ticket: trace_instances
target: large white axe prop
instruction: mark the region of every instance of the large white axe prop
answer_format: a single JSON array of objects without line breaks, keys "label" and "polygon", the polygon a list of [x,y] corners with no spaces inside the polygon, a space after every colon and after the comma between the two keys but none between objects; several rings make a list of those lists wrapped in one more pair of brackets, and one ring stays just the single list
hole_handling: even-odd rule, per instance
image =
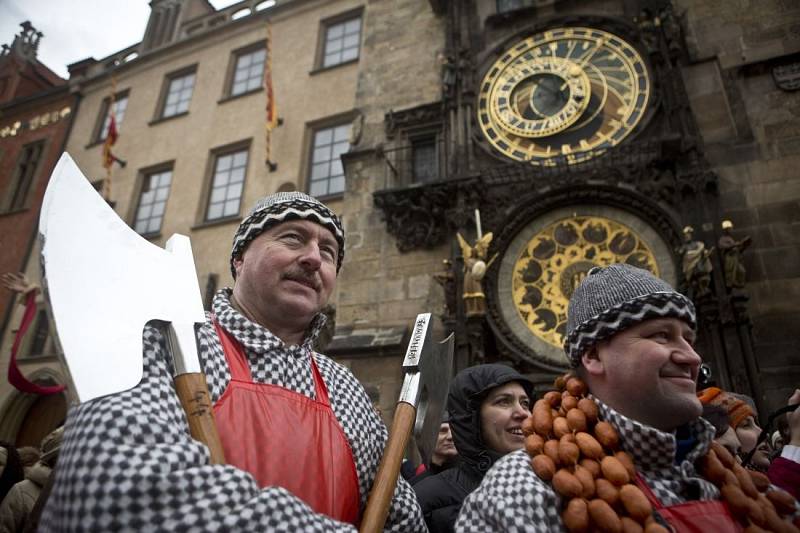
[{"label": "large white axe prop", "polygon": [[190,242],[187,236],[175,234],[167,242],[165,250],[145,240],[130,228],[99,195],[85,178],[70,156],[64,153],[54,170],[44,197],[39,224],[44,293],[48,299],[71,389],[79,403],[127,390],[137,385],[143,377],[142,334],[146,322],[157,320],[163,324],[169,351],[174,362],[176,390],[186,414],[191,435],[208,446],[213,464],[225,463],[215,424],[206,381],[199,364],[195,331],[205,318]]},{"label": "large white axe prop", "polygon": [[382,531],[396,486],[404,453],[413,429],[415,441],[420,450],[423,462],[428,464],[434,450],[447,396],[452,369],[454,338],[453,333],[438,344],[432,341],[431,313],[424,313],[417,316],[403,363],[404,379],[385,450],[368,501],[360,527],[360,533],[375,533]]}]

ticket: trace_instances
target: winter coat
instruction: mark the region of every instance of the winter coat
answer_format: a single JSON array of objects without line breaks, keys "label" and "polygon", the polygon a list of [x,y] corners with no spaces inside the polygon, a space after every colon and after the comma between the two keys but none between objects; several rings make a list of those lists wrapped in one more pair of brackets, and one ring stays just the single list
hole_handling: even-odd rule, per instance
[{"label": "winter coat", "polygon": [[0,532],[19,532],[23,530],[29,515],[51,473],[51,468],[43,463],[39,462],[29,468],[27,479],[16,483],[8,493],[0,505]]},{"label": "winter coat", "polygon": [[503,455],[486,447],[481,436],[480,407],[483,400],[492,389],[510,382],[519,382],[531,397],[533,384],[526,378],[508,366],[496,364],[488,364],[468,368],[456,375],[450,386],[447,402],[447,409],[450,415],[449,421],[454,444],[460,456],[457,465],[438,474],[427,477],[414,485],[426,522],[431,533],[452,532],[462,504],[467,495],[477,488],[487,471]]}]

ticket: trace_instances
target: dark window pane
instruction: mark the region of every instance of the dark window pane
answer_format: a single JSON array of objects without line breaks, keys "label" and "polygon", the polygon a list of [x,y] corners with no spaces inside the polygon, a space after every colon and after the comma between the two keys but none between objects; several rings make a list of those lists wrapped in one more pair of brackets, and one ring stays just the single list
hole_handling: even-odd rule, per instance
[{"label": "dark window pane", "polygon": [[7,210],[13,210],[24,208],[26,200],[36,173],[42,154],[45,143],[41,141],[23,146],[14,174],[13,180],[10,185],[11,189],[7,198]]},{"label": "dark window pane", "polygon": [[433,139],[425,139],[427,140],[416,141],[412,143],[412,166],[413,180],[416,182],[428,182],[438,179],[438,167],[436,153],[436,145]]}]

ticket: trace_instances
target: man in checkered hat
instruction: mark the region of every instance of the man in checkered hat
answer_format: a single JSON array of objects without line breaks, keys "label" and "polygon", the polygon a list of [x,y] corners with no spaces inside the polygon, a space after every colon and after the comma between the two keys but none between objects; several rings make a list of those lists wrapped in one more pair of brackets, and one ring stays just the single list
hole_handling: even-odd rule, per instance
[{"label": "man in checkered hat", "polygon": [[[185,417],[175,394],[162,334],[149,326],[144,333],[144,379],[135,389],[84,403],[70,412],[56,484],[41,523],[41,531],[68,530],[350,531],[360,520],[388,434],[362,386],[347,369],[312,349],[326,318],[320,312],[332,293],[344,255],[344,232],[338,217],[318,200],[298,192],[273,194],[261,200],[239,226],[234,237],[230,263],[234,286],[217,292],[207,321],[198,331],[199,354],[214,406],[214,412],[227,465],[210,465],[207,447],[190,437]],[[426,530],[415,496],[405,481],[400,479],[385,526],[393,532]]]},{"label": "man in checkered hat", "polygon": [[[694,462],[706,453],[714,436],[714,427],[700,417],[702,407],[696,395],[696,381],[701,360],[693,348],[696,324],[695,309],[691,301],[648,272],[625,264],[615,264],[604,268],[593,268],[570,298],[565,351],[574,370],[586,383],[599,408],[601,418],[610,423],[619,433],[621,447],[633,457],[636,467],[662,516],[670,515],[668,508],[681,504],[702,507],[701,514],[712,504],[712,513],[718,511],[719,491],[713,484],[702,478],[695,468]],[[468,497],[461,511],[455,530],[468,532],[499,531],[547,532],[564,530],[561,514],[561,500],[549,484],[541,480],[532,470],[529,455],[524,450],[507,455],[496,463],[479,488]],[[730,517],[713,516],[710,531],[736,531]],[[683,532],[681,524],[670,523]]]}]

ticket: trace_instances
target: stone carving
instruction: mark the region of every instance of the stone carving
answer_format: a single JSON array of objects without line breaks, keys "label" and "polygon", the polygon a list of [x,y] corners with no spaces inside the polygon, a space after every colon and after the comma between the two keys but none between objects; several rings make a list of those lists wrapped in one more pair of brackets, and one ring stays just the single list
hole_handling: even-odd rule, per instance
[{"label": "stone carving", "polygon": [[693,298],[699,298],[704,296],[710,292],[711,275],[713,268],[710,257],[715,248],[707,249],[702,241],[693,240],[694,227],[690,226],[686,226],[683,230],[684,238],[684,243],[679,250],[682,260],[682,271]]},{"label": "stone carving", "polygon": [[730,234],[734,224],[729,220],[723,220],[721,225],[723,233],[718,242],[718,246],[723,259],[725,284],[728,291],[740,290],[745,287],[746,279],[746,270],[742,262],[741,257],[743,252],[751,243],[751,238],[747,236],[738,241]]},{"label": "stone carving", "polygon": [[402,252],[423,248],[431,248],[446,242],[449,233],[447,212],[456,196],[456,188],[441,184],[432,186],[380,191],[373,194],[374,205],[382,210],[387,226],[387,231],[397,239],[397,248]]},{"label": "stone carving", "polygon": [[443,265],[443,270],[432,275],[433,279],[442,287],[444,294],[444,309],[443,318],[447,319],[455,317],[457,308],[456,301],[456,283],[451,260],[446,259],[442,261]]}]

